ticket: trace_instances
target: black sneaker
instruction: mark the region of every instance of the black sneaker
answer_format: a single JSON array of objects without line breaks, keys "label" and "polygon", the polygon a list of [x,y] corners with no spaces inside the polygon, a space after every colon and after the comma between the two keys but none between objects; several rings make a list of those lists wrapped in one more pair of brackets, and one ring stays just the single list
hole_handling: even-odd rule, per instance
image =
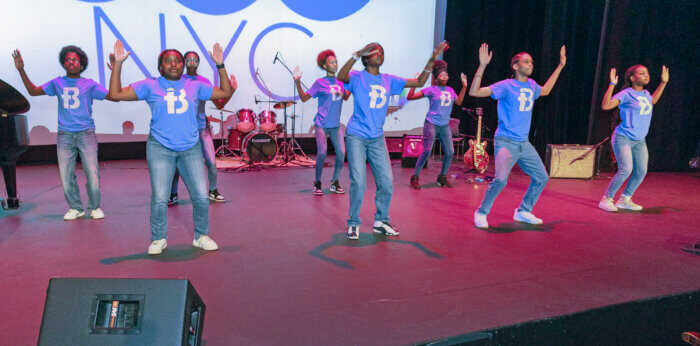
[{"label": "black sneaker", "polygon": [[345,192],[345,190],[341,187],[340,186],[338,180],[334,180],[331,182],[330,191],[337,194],[344,194]]},{"label": "black sneaker", "polygon": [[348,229],[347,233],[347,237],[348,239],[352,239],[354,240],[359,239],[359,227],[357,226],[350,226]]},{"label": "black sneaker", "polygon": [[419,176],[413,175],[412,174],[410,181],[410,187],[416,189],[421,189],[420,181],[419,180]]},{"label": "black sneaker", "polygon": [[323,195],[323,191],[321,187],[321,182],[319,181],[314,181],[314,186],[312,190],[313,194],[319,196]]},{"label": "black sneaker", "polygon": [[209,200],[216,202],[224,202],[226,201],[224,197],[219,193],[217,189],[213,189],[215,190],[209,190]]},{"label": "black sneaker", "polygon": [[170,198],[168,202],[168,206],[171,206],[177,203],[178,199],[178,195],[175,193],[170,195]]},{"label": "black sneaker", "polygon": [[378,226],[374,226],[373,231],[376,233],[384,234],[390,236],[399,236],[399,232],[394,225],[387,223],[389,222],[384,222],[378,221],[382,225]]},{"label": "black sneaker", "polygon": [[446,175],[438,175],[437,180],[438,187],[439,186],[446,187],[452,187],[452,185],[447,179]]}]

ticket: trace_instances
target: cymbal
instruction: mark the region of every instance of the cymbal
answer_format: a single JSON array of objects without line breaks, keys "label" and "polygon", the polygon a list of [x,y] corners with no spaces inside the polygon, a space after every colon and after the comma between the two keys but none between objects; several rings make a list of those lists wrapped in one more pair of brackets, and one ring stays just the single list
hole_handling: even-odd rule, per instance
[{"label": "cymbal", "polygon": [[282,101],[277,103],[273,105],[273,108],[278,109],[282,109],[290,106],[291,105],[296,103],[296,102],[289,100],[287,101]]},{"label": "cymbal", "polygon": [[220,109],[216,107],[210,107],[208,108],[213,109],[225,112],[231,113],[235,113],[237,112],[225,109]]}]

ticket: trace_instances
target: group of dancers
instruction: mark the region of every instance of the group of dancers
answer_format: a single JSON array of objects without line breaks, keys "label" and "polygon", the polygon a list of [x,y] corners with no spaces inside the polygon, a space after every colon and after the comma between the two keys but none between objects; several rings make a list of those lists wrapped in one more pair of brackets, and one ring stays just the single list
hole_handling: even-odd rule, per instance
[{"label": "group of dancers", "polygon": [[[121,81],[121,69],[129,54],[118,39],[110,56],[111,77],[108,90],[92,80],[80,76],[89,63],[86,54],[77,46],[66,46],[59,52],[59,61],[66,73],[40,86],[35,86],[27,76],[19,49],[13,52],[15,65],[29,94],[56,96],[58,101],[58,123],[57,146],[58,164],[68,209],[63,220],[74,220],[85,215],[75,175],[77,155],[81,157],[87,181],[89,216],[95,219],[106,217],[100,207],[99,176],[95,127],[92,112],[92,100],[128,101],[145,100],[151,109],[150,131],[147,142],[147,159],[151,188],[150,217],[151,239],[147,254],[158,255],[166,248],[167,206],[177,201],[177,183],[181,175],[193,203],[194,246],[206,250],[215,250],[219,247],[209,235],[209,201],[222,202],[226,200],[218,191],[213,142],[204,111],[204,103],[211,99],[219,109],[227,103],[237,88],[236,77],[226,73],[221,46],[217,42],[209,54],[216,65],[220,82],[218,88],[196,73],[200,58],[197,53],[166,49],[157,58],[160,77],[145,79],[123,87]],[[346,193],[338,181],[346,152],[350,179],[347,239],[359,239],[361,220],[359,216],[366,186],[366,166],[368,162],[376,184],[376,211],[372,228],[374,233],[398,237],[399,231],[389,220],[389,209],[393,193],[393,177],[383,129],[390,97],[409,87],[408,100],[428,98],[429,106],[424,125],[424,150],[417,161],[409,186],[420,190],[419,176],[437,137],[440,141],[445,153],[437,182],[439,186],[452,187],[447,174],[454,152],[448,123],[453,104],[462,105],[468,85],[466,74],[461,74],[461,89],[458,96],[447,84],[449,77],[445,62],[436,58],[448,47],[443,40],[433,51],[421,73],[410,79],[379,72],[384,60],[384,48],[378,43],[371,43],[353,53],[338,72],[338,59],[332,49],[318,53],[317,64],[326,73],[306,91],[301,86],[301,72],[298,67],[293,71],[296,87],[303,102],[317,97],[318,109],[314,120],[318,153],[312,193],[323,196],[321,180],[329,136],[337,153],[329,191],[339,194]],[[519,207],[515,209],[513,220],[538,225],[544,222],[531,213],[548,180],[544,164],[528,139],[534,102],[538,97],[549,95],[566,63],[566,49],[561,47],[558,66],[542,87],[529,77],[533,71],[533,59],[527,52],[518,53],[511,59],[512,77],[485,87],[481,87],[484,70],[491,60],[492,54],[484,42],[479,49],[479,65],[468,92],[471,97],[491,97],[497,100],[498,127],[494,137],[495,175],[473,217],[476,228],[488,228],[487,217],[496,198],[505,186],[511,170],[516,163],[530,177],[531,182]],[[615,130],[612,142],[619,169],[598,205],[601,209],[613,212],[619,209],[642,210],[631,198],[646,174],[648,158],[645,137],[648,132],[653,106],[659,99],[669,79],[668,68],[662,67],[661,83],[652,96],[645,88],[650,79],[647,67],[636,65],[627,70],[623,90],[612,96],[618,78],[614,67],[610,72],[610,82],[601,107],[606,110],[619,107],[622,122]],[[352,94],[354,108],[343,135],[340,125],[341,104]],[[612,203],[616,192],[629,177],[629,183],[617,202]],[[432,73],[433,85],[415,93],[415,88],[423,86]],[[351,70],[358,59],[363,63],[364,70]]]}]

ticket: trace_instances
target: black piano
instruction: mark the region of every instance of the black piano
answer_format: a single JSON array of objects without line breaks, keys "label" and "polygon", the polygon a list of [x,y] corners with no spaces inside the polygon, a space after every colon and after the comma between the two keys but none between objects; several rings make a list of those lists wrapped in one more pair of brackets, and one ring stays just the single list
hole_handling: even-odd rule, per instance
[{"label": "black piano", "polygon": [[19,199],[17,198],[16,179],[16,162],[18,157],[27,149],[29,142],[29,138],[27,122],[27,117],[19,114],[27,112],[30,106],[26,98],[11,86],[0,79],[0,165],[2,169],[5,184],[7,192],[7,201],[0,199],[3,208],[8,209],[17,209],[19,206]]}]

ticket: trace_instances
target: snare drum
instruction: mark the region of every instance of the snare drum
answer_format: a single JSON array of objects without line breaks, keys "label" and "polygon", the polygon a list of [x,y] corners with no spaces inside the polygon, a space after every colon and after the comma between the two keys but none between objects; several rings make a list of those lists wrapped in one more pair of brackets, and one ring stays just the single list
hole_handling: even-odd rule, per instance
[{"label": "snare drum", "polygon": [[267,133],[259,132],[251,132],[243,139],[243,150],[246,154],[250,162],[256,163],[257,162],[269,162],[273,160],[277,153],[277,143],[275,138]]},{"label": "snare drum", "polygon": [[273,111],[269,110],[265,110],[258,114],[258,118],[260,122],[260,127],[261,131],[265,132],[269,132],[273,131],[277,128],[276,119],[276,115]]},{"label": "snare drum", "polygon": [[238,122],[236,125],[236,129],[244,133],[248,133],[254,130],[256,125],[256,115],[252,110],[243,108],[236,112]]}]

